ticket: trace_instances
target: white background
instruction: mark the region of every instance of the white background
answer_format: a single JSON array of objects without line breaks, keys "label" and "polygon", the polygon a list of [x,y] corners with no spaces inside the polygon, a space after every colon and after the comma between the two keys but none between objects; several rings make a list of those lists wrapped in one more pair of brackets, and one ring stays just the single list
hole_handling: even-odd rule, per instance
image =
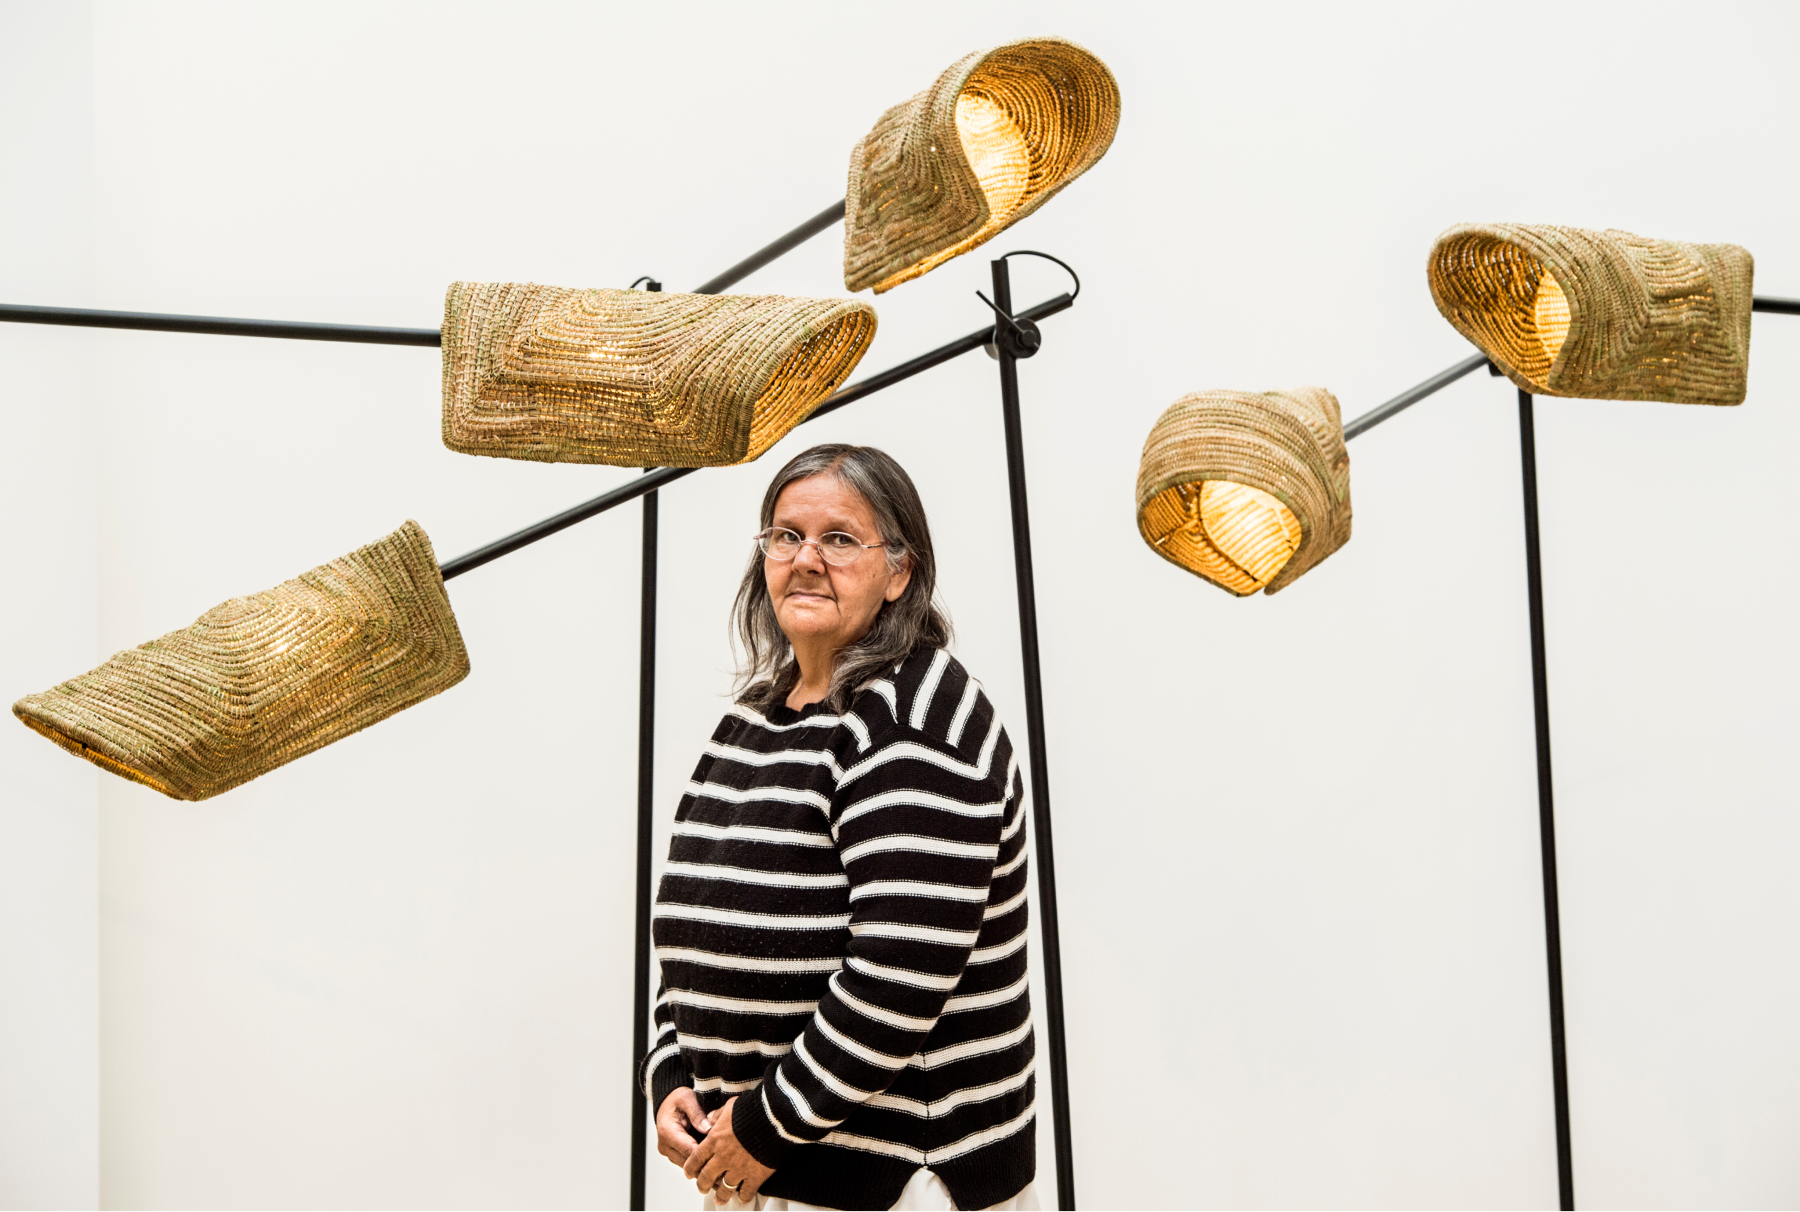
[{"label": "white background", "polygon": [[[1099,52],[1120,79],[1125,117],[1104,162],[988,249],[1045,248],[1080,268],[1086,291],[1022,370],[1060,878],[1079,1195],[1084,1206],[1553,1206],[1555,1180],[1514,392],[1475,375],[1351,445],[1357,537],[1280,597],[1235,600],[1151,556],[1131,522],[1136,458],[1151,421],[1184,391],[1325,384],[1353,417],[1470,352],[1431,306],[1423,268],[1433,236],[1460,220],[1556,222],[1749,247],[1760,293],[1800,297],[1791,64],[1800,18],[1782,5],[1441,6],[359,5],[0,5],[0,301],[430,327],[453,279],[621,286],[644,272],[690,288],[839,196],[849,148],[877,117],[967,51],[1030,34],[1061,33]],[[475,672],[456,690],[214,801],[185,805],[98,773],[9,722],[0,734],[0,1202],[12,1206],[220,1207],[623,1206],[626,1194],[639,513],[628,506],[450,584]],[[1800,1197],[1800,906],[1794,565],[1784,536],[1800,434],[1800,320],[1759,315],[1742,409],[1540,400],[1538,422],[1577,1195],[1583,1206],[1792,1206]],[[627,480],[631,470],[473,460],[442,448],[434,350],[0,326],[0,698],[10,701],[418,519],[444,559]],[[706,471],[664,492],[657,794],[664,822],[730,683],[726,616],[763,484],[785,458],[817,440],[876,443],[913,471],[935,522],[959,652],[1024,736],[996,370],[976,354],[800,430],[753,467]],[[987,257],[977,252],[882,297],[873,371],[984,324]],[[837,240],[826,234],[744,284],[751,291],[841,295]],[[1055,268],[1015,262],[1021,304],[1064,289]],[[692,1207],[696,1196],[652,1157],[652,1207]],[[1040,1101],[1040,1190],[1054,1201],[1047,1096]]]}]

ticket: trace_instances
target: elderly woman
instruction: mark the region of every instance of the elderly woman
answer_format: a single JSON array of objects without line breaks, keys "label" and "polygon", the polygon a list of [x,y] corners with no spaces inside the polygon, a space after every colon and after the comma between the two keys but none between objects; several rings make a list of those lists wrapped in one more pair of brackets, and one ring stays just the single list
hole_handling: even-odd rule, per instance
[{"label": "elderly woman", "polygon": [[680,802],[653,926],[662,975],[655,1042],[638,1075],[655,1111],[660,1152],[696,1181],[709,1209],[1035,1208],[1034,1041],[1026,971],[1027,879],[1022,782],[1009,740],[982,688],[946,650],[951,628],[934,603],[935,559],[925,511],[909,475],[875,448],[827,444],[803,452],[779,471],[763,499],[755,552],[737,594],[735,616],[745,656],[736,703],[717,727]]}]

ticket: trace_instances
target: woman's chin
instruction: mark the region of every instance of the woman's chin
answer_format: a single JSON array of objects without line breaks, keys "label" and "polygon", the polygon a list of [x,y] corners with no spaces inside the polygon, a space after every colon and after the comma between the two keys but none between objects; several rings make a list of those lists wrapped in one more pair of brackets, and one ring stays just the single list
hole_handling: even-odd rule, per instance
[{"label": "woman's chin", "polygon": [[780,613],[778,620],[783,631],[790,640],[828,638],[841,627],[841,620],[834,603],[826,601],[816,605],[806,605],[791,603]]}]

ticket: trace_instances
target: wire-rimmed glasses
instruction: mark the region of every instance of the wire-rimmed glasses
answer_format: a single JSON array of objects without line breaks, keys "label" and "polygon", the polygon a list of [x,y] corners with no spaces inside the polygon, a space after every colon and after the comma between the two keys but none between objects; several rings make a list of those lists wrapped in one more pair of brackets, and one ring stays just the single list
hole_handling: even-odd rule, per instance
[{"label": "wire-rimmed glasses", "polygon": [[807,539],[788,528],[772,527],[754,536],[754,540],[765,557],[778,562],[789,562],[797,557],[802,547],[812,544],[826,563],[840,567],[848,565],[859,559],[865,550],[887,546],[887,542],[863,543],[854,536],[840,531],[828,532],[815,539]]}]

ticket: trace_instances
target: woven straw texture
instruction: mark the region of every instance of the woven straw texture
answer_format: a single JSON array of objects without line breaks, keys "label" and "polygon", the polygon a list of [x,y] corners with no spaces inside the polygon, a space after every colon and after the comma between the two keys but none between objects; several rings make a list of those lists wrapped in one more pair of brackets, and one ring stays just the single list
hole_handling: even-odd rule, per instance
[{"label": "woven straw texture", "polygon": [[1753,259],[1736,245],[1701,245],[1649,239],[1624,232],[1505,224],[1471,224],[1452,228],[1438,238],[1427,270],[1433,298],[1443,315],[1524,390],[1550,396],[1723,405],[1739,405],[1745,396],[1751,322]]},{"label": "woven straw texture", "polygon": [[1145,541],[1161,556],[1238,596],[1279,591],[1344,545],[1352,535],[1348,464],[1337,398],[1321,387],[1261,393],[1222,391],[1195,393],[1178,400],[1157,421],[1145,443],[1137,486],[1138,526]]},{"label": "woven straw texture", "polygon": [[92,672],[15,703],[12,711],[29,727],[98,766],[182,800],[201,800],[219,794],[370,725],[454,685],[468,674],[469,664],[428,537],[410,520],[392,535],[268,591],[224,602],[187,628],[117,655]]},{"label": "woven straw texture", "polygon": [[1061,39],[1032,39],[969,55],[947,69],[929,89],[887,111],[851,153],[846,202],[844,273],[847,289],[883,292],[981,244],[1030,213],[1099,160],[1114,138],[1120,114],[1120,90],[1106,65],[1090,52]]},{"label": "woven straw texture", "polygon": [[835,391],[857,364],[877,331],[875,311],[865,301],[572,289],[514,283],[455,283],[447,291],[443,329],[443,441],[461,453],[551,462],[690,467],[732,464],[757,458]]}]

